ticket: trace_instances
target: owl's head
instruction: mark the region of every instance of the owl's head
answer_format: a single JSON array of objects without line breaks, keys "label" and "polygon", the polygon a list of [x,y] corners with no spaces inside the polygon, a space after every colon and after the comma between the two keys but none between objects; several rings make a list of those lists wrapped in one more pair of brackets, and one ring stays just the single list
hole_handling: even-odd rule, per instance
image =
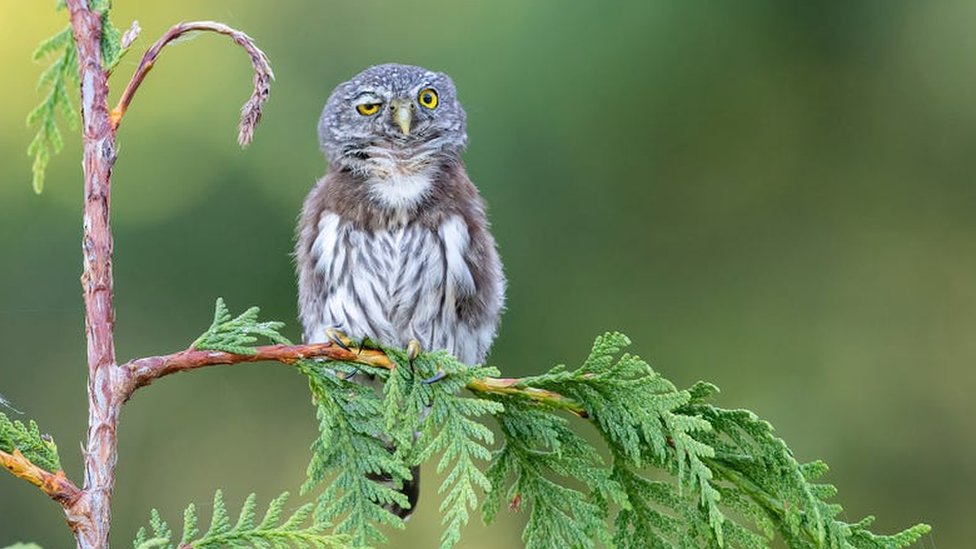
[{"label": "owl's head", "polygon": [[445,156],[457,157],[466,145],[465,114],[458,100],[453,82],[447,75],[414,66],[395,64],[385,64],[369,68],[337,87],[327,101],[318,126],[321,147],[330,163],[338,167],[354,169],[365,173],[425,165]]}]

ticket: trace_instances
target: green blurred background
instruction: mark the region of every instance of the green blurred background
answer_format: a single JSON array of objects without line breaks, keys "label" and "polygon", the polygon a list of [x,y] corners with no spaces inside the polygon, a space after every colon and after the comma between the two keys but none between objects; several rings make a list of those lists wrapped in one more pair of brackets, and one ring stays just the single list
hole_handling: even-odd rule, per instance
[{"label": "green blurred background", "polygon": [[[391,61],[420,64],[452,74],[469,116],[468,168],[487,200],[510,282],[508,309],[491,361],[514,376],[581,359],[595,334],[613,328],[631,334],[637,351],[680,386],[705,378],[723,387],[722,405],[751,408],[775,424],[802,460],[827,459],[849,520],[877,513],[877,529],[888,532],[924,519],[936,528],[923,547],[964,547],[971,538],[976,459],[973,390],[976,386],[976,187],[973,182],[976,122],[976,3],[959,1],[700,2],[430,1],[419,3],[118,1],[112,17],[121,29],[138,18],[144,33],[112,79],[114,101],[147,45],[178,20],[217,19],[247,31],[269,55],[278,78],[252,148],[242,152],[236,145],[236,117],[250,89],[250,63],[225,37],[207,36],[168,49],[142,87],[120,131],[113,203],[119,359],[181,350],[207,325],[217,295],[237,309],[256,303],[298,337],[291,258],[293,225],[304,195],[326,167],[315,138],[316,119],[331,88],[370,64]],[[32,193],[24,116],[39,99],[33,84],[43,66],[29,61],[32,47],[66,23],[47,1],[0,0],[0,69],[5,80],[0,125],[0,391],[57,439],[68,474],[78,479],[86,416],[82,301],[79,292],[81,184],[79,138],[69,130],[64,153],[52,159],[44,195]],[[121,426],[113,540],[123,548],[154,505],[175,524],[189,501],[207,509],[214,488],[222,487],[233,508],[253,489],[264,500],[301,484],[315,425],[303,379],[283,366],[251,365],[195,372],[160,381],[127,404]],[[50,548],[73,546],[57,507],[23,482],[3,474],[0,478],[0,544],[30,539]],[[432,547],[438,534],[437,500],[430,479],[418,515],[390,547]],[[488,530],[474,519],[463,547],[519,547],[518,516]]]}]

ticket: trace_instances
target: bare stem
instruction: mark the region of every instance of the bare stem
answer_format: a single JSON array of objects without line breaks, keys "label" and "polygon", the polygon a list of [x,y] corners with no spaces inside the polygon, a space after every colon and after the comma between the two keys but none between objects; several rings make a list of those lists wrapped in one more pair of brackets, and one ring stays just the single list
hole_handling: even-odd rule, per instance
[{"label": "bare stem", "polygon": [[246,34],[223,24],[211,21],[182,22],[172,27],[146,51],[131,79],[125,89],[117,105],[110,114],[113,131],[117,128],[135,94],[145,77],[154,66],[158,57],[166,45],[179,38],[193,32],[208,31],[229,36],[248,53],[255,73],[253,80],[254,89],[250,97],[241,110],[238,141],[241,146],[246,146],[252,141],[254,128],[261,119],[263,104],[267,101],[270,91],[270,85],[274,76],[267,57]]}]

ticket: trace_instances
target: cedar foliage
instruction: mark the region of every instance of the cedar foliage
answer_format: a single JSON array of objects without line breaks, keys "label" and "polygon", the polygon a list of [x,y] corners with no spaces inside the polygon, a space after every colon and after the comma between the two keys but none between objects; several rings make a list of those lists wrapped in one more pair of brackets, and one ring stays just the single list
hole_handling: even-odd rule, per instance
[{"label": "cedar foliage", "polygon": [[[295,368],[308,379],[320,424],[302,493],[317,492],[312,525],[339,533],[353,547],[368,547],[388,541],[383,527],[404,528],[403,521],[385,509],[387,504],[407,505],[406,499],[394,489],[410,478],[410,468],[436,458],[444,528],[440,548],[455,547],[479,500],[485,522],[491,524],[503,504],[529,513],[522,537],[527,548],[573,547],[666,548],[766,548],[778,537],[792,548],[876,549],[909,547],[930,529],[922,523],[891,536],[870,532],[871,517],[851,524],[837,518],[843,508],[831,501],[837,489],[817,481],[828,470],[822,462],[799,463],[782,439],[776,437],[770,424],[749,411],[723,409],[710,403],[718,388],[701,382],[686,390],[677,388],[639,357],[625,352],[631,341],[619,332],[598,336],[588,357],[574,370],[560,364],[544,374],[520,379],[512,392],[490,391],[476,381],[499,374],[495,368],[467,367],[443,351],[422,354],[411,363],[403,350],[383,349],[397,366],[389,370],[355,363],[300,361]],[[255,307],[234,318],[219,299],[214,320],[195,348],[251,354],[259,335],[274,343],[288,342],[278,331],[282,323],[259,321]],[[571,428],[568,410],[589,420],[601,435],[602,447],[596,447]],[[369,374],[384,381],[382,393],[355,381],[355,376]],[[571,402],[529,397],[531,388],[554,391]],[[482,421],[491,416],[504,439],[496,446],[493,432]],[[392,485],[373,480],[379,477],[393,479]]]}]

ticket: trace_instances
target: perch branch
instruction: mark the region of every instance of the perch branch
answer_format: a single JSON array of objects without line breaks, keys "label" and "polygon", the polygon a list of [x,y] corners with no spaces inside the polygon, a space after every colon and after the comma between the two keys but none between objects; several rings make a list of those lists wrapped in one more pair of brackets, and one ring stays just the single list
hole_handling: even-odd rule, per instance
[{"label": "perch branch", "polygon": [[241,146],[246,146],[252,141],[254,128],[261,119],[263,104],[267,101],[270,91],[270,85],[274,77],[266,54],[258,48],[252,39],[244,33],[223,24],[211,21],[182,22],[172,27],[146,51],[123,93],[116,107],[111,111],[110,116],[113,131],[117,130],[122,118],[140,85],[155,64],[158,57],[166,45],[190,33],[206,31],[227,35],[245,50],[249,56],[255,73],[253,80],[254,89],[250,97],[241,110],[238,141]]},{"label": "perch branch", "polygon": [[[381,350],[346,348],[330,343],[302,345],[276,345],[257,347],[254,354],[239,354],[217,351],[190,349],[169,355],[135,359],[121,366],[127,381],[120,385],[122,399],[128,399],[137,388],[147,385],[159,377],[209,366],[268,361],[275,361],[288,364],[304,359],[321,359],[354,363],[380,368],[393,369],[397,365]],[[538,403],[569,411],[580,417],[588,417],[586,410],[579,403],[555,392],[537,388],[520,386],[522,380],[518,378],[499,378],[487,377],[474,380],[466,385],[469,390],[480,393],[522,397]]]},{"label": "perch branch", "polygon": [[14,449],[12,454],[0,450],[0,465],[14,475],[31,483],[64,507],[70,507],[78,498],[81,494],[81,490],[66,477],[63,471],[52,473],[41,468],[33,463],[18,450]]}]

